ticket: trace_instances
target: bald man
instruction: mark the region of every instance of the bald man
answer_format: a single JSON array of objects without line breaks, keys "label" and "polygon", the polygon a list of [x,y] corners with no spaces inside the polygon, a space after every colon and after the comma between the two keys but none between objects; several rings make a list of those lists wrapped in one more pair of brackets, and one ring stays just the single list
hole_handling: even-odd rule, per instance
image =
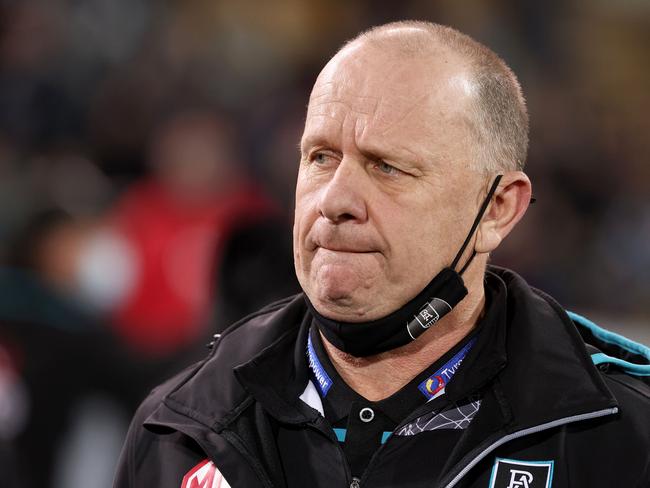
[{"label": "bald man", "polygon": [[453,29],[424,22],[399,22],[372,29],[346,44],[321,71],[310,97],[303,137],[296,195],[294,250],[296,273],[304,293],[275,303],[235,324],[217,340],[209,357],[154,391],[136,414],[123,452],[115,487],[455,487],[516,488],[650,486],[650,351],[561,308],[551,297],[529,287],[515,272],[487,266],[489,256],[523,216],[531,200],[531,183],[523,171],[527,148],[528,116],[517,77],[495,53]]}]

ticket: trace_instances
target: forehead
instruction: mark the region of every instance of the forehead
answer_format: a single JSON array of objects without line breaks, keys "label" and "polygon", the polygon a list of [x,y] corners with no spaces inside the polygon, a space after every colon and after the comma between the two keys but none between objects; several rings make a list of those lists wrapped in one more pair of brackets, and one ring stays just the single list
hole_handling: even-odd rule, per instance
[{"label": "forehead", "polygon": [[321,72],[310,97],[303,143],[318,137],[341,138],[353,132],[356,143],[370,146],[401,147],[426,153],[432,151],[441,157],[458,155],[451,154],[467,145],[467,103],[473,93],[473,86],[462,65],[451,55],[442,51],[433,53],[425,60],[366,47],[351,49],[336,56]]}]

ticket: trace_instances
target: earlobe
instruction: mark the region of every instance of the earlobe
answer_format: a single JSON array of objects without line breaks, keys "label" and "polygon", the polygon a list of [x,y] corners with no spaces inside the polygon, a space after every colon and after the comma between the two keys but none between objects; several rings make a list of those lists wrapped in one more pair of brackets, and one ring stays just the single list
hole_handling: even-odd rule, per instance
[{"label": "earlobe", "polygon": [[519,171],[505,173],[481,223],[478,228],[475,249],[477,253],[488,253],[494,251],[522,218],[530,203],[532,189],[530,181],[525,173]]},{"label": "earlobe", "polygon": [[489,253],[493,251],[498,247],[502,240],[502,236],[497,231],[494,225],[491,225],[487,223],[484,223],[479,226],[475,246],[475,251],[478,253]]}]

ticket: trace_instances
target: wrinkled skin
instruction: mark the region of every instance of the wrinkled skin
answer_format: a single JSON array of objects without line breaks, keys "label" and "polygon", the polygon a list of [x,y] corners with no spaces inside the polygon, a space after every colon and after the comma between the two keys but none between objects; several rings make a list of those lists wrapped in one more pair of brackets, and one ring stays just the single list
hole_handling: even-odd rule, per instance
[{"label": "wrinkled skin", "polygon": [[297,275],[303,289],[319,312],[333,319],[352,322],[376,319],[394,311],[411,299],[445,266],[449,266],[467,234],[491,179],[474,168],[475,149],[466,114],[473,94],[472,84],[460,59],[443,48],[433,55],[435,63],[424,63],[396,52],[358,43],[345,49],[332,59],[321,73],[311,94],[301,148],[301,160],[297,184],[294,232],[294,255]]}]

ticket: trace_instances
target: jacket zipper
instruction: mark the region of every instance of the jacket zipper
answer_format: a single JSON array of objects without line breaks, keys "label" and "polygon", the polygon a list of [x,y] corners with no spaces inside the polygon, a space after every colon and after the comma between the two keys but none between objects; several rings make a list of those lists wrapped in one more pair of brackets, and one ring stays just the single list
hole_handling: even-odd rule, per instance
[{"label": "jacket zipper", "polygon": [[[322,415],[320,415],[315,422],[306,424],[306,425],[325,437],[332,442],[335,443],[336,448],[345,472],[346,482],[351,488],[360,488],[360,479],[352,476],[350,467],[346,458],[343,450],[338,440],[333,439],[327,432],[333,432],[332,428],[330,425]],[[321,426],[317,425],[319,422]]]},{"label": "jacket zipper", "polygon": [[452,488],[477,464],[495,449],[512,440],[554,428],[559,426],[581,421],[588,420],[618,413],[618,407],[610,408],[583,414],[563,418],[518,431],[500,438],[476,455],[449,483],[445,485],[445,488]]}]

